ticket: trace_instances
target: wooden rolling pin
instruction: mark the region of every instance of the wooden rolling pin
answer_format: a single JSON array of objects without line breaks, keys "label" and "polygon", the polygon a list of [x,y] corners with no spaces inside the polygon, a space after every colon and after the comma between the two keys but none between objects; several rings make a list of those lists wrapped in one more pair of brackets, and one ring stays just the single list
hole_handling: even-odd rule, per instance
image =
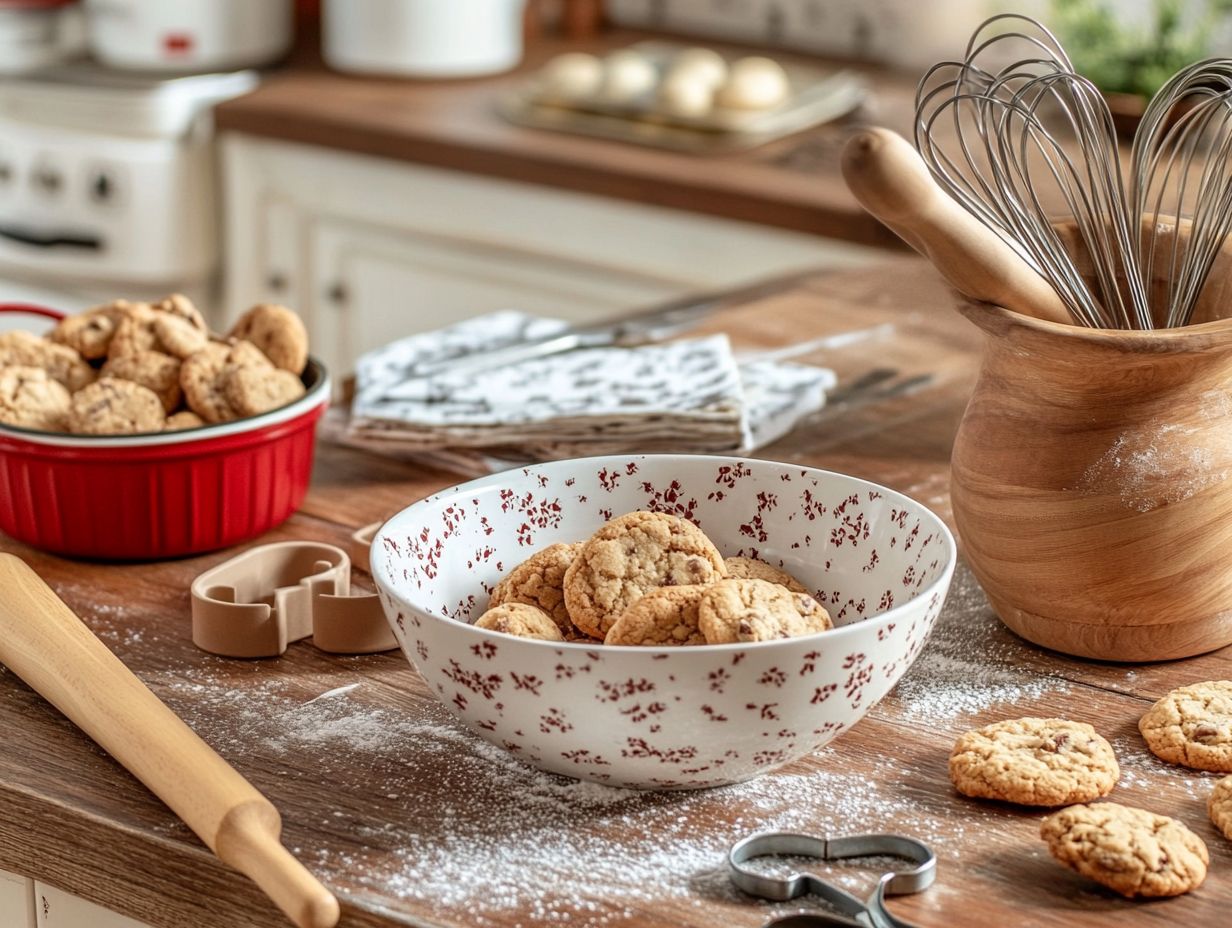
[{"label": "wooden rolling pin", "polygon": [[29,566],[12,555],[0,554],[0,661],[56,707],[148,787],[180,817],[220,859],[251,878],[292,921],[303,928],[334,928],[340,916],[339,901],[280,844],[281,819],[274,806],[191,730],[106,648]]},{"label": "wooden rolling pin", "polygon": [[1072,324],[1074,320],[1055,289],[994,232],[969,213],[939,186],[914,148],[899,135],[887,129],[873,128],[861,132],[846,143],[841,162],[843,176],[855,197],[872,214],[933,263],[950,284],[966,296],[1049,321]]}]

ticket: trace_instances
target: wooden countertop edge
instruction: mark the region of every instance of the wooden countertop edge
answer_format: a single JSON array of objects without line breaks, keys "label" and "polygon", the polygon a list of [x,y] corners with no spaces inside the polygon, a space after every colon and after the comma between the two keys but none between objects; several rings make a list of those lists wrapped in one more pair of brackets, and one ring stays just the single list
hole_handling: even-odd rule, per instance
[{"label": "wooden countertop edge", "polygon": [[216,121],[217,129],[284,142],[297,143],[507,180],[544,186],[680,210],[879,247],[902,250],[902,243],[894,234],[862,210],[854,201],[828,207],[812,202],[769,197],[705,184],[690,184],[677,178],[665,180],[635,173],[620,174],[598,165],[547,158],[530,152],[501,149],[393,131],[377,132],[363,126],[335,122],[323,117],[310,121],[277,108],[267,108],[242,100],[218,107]]},{"label": "wooden countertop edge", "polygon": [[[160,914],[186,924],[230,924],[258,928],[285,928],[290,923],[253,882],[221,861],[187,832],[165,835],[68,808],[55,800],[14,784],[0,783],[0,797],[6,814],[0,817],[0,869],[19,873],[138,921],[160,923]],[[413,919],[365,899],[365,894],[338,895],[343,913],[340,925],[350,928],[387,928],[393,922],[413,928],[440,928],[436,923]],[[48,853],[48,847],[19,838],[41,833],[67,853]],[[169,898],[167,885],[183,885],[185,893]],[[117,832],[123,833],[123,855],[115,855]]]}]

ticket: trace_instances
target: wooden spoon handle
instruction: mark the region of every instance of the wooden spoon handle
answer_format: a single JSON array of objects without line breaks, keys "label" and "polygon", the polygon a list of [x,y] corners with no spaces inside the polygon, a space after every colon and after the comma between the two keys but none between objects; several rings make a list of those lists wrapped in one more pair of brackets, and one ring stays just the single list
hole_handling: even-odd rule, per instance
[{"label": "wooden spoon handle", "polygon": [[888,129],[874,128],[862,131],[848,142],[842,156],[842,171],[849,188],[863,206],[932,263],[955,288],[968,297],[993,303],[1026,315],[1072,325],[1072,317],[1055,289],[993,231],[965,210],[936,183],[920,156],[905,139]]},{"label": "wooden spoon handle", "polygon": [[113,655],[23,560],[0,553],[0,661],[56,707],[156,794],[225,862],[251,877],[300,928],[332,928],[340,917],[338,901],[280,843],[280,818],[274,806],[191,730]]}]

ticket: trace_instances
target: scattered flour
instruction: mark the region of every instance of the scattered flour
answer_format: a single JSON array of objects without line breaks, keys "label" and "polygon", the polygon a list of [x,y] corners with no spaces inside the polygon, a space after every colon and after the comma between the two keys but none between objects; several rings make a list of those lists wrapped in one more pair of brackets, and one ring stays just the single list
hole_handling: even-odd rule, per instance
[{"label": "scattered flour", "polygon": [[[868,830],[902,829],[931,843],[950,861],[964,826],[945,819],[946,797],[922,797],[915,788],[921,776],[909,763],[890,755],[873,759],[874,774],[843,772],[839,753],[827,748],[788,771],[730,787],[698,792],[649,793],[575,781],[534,770],[465,730],[437,703],[416,703],[404,711],[365,703],[376,685],[368,680],[334,687],[308,700],[297,695],[303,681],[254,676],[239,682],[221,675],[207,682],[168,678],[156,688],[208,741],[247,770],[328,781],[335,792],[313,821],[285,823],[293,848],[324,880],[357,881],[377,895],[391,895],[429,907],[440,924],[484,927],[520,910],[527,925],[562,924],[597,927],[624,923],[652,907],[696,907],[703,901],[731,908],[729,924],[759,925],[771,914],[817,907],[816,900],[776,905],[752,902],[729,885],[724,858],[729,845],[755,831],[782,829],[833,835]],[[884,863],[874,862],[873,869],[810,862],[859,896],[866,895]],[[384,820],[373,816],[372,795],[386,796]]]},{"label": "scattered flour", "polygon": [[[774,915],[817,908],[816,900],[777,904],[754,902],[732,888],[724,866],[728,846],[755,831],[790,830],[832,835],[895,829],[929,842],[942,859],[941,881],[959,878],[958,856],[969,835],[1022,832],[1021,821],[988,804],[964,803],[956,815],[954,795],[933,786],[943,771],[950,737],[986,709],[1023,705],[1071,690],[1068,681],[1022,668],[1038,665],[1038,652],[1009,634],[991,614],[973,577],[961,566],[951,590],[951,603],[918,661],[866,724],[881,725],[890,745],[894,726],[904,723],[935,733],[937,750],[860,756],[859,772],[849,772],[855,746],[842,740],[785,770],[734,786],[700,792],[646,793],[575,781],[534,770],[464,729],[441,704],[405,694],[406,669],[381,658],[356,658],[323,672],[293,661],[235,662],[184,649],[164,649],[160,668],[145,671],[147,682],[210,743],[276,801],[294,790],[295,781],[329,784],[329,801],[284,823],[289,847],[328,883],[351,885],[353,902],[388,908],[390,895],[432,915],[434,925],[489,928],[519,911],[521,924],[604,928],[636,920],[758,926]],[[1183,797],[1204,797],[1208,781],[1161,764],[1128,734],[1116,742],[1126,794],[1148,793],[1161,776],[1181,787]],[[863,897],[889,860],[856,866],[793,860]],[[140,634],[118,609],[94,612],[86,620],[115,647],[138,643]],[[169,820],[167,834],[186,835],[185,827]],[[146,626],[146,641],[154,640],[157,626]]]},{"label": "scattered flour", "polygon": [[1091,494],[1105,493],[1111,489],[1119,493],[1124,507],[1140,512],[1148,512],[1165,505],[1179,503],[1228,478],[1229,471],[1210,449],[1194,442],[1194,428],[1173,423],[1122,433],[1101,457],[1087,468],[1077,486],[1080,492]]},{"label": "scattered flour", "polygon": [[961,564],[954,577],[945,608],[925,648],[888,698],[889,708],[897,707],[905,718],[939,722],[977,714],[997,705],[1023,705],[1049,694],[1064,693],[1072,687],[1068,680],[1023,669],[1025,664],[1037,652],[1006,630],[988,607],[983,593],[969,569]]}]

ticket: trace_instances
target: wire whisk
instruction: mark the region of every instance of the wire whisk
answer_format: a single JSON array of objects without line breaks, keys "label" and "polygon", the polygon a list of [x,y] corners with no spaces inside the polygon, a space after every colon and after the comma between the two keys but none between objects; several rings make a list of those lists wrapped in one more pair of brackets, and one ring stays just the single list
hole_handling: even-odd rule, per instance
[{"label": "wire whisk", "polygon": [[1029,17],[1010,13],[988,18],[973,34],[960,61],[942,61],[925,73],[916,91],[915,144],[935,179],[967,210],[997,234],[1055,288],[1076,323],[1090,327],[1140,329],[1186,325],[1192,319],[1208,275],[1232,226],[1232,59],[1214,59],[1197,63],[1176,74],[1150,102],[1134,140],[1127,172],[1124,168],[1112,115],[1101,91],[1076,71],[1060,42],[1047,28]]}]

